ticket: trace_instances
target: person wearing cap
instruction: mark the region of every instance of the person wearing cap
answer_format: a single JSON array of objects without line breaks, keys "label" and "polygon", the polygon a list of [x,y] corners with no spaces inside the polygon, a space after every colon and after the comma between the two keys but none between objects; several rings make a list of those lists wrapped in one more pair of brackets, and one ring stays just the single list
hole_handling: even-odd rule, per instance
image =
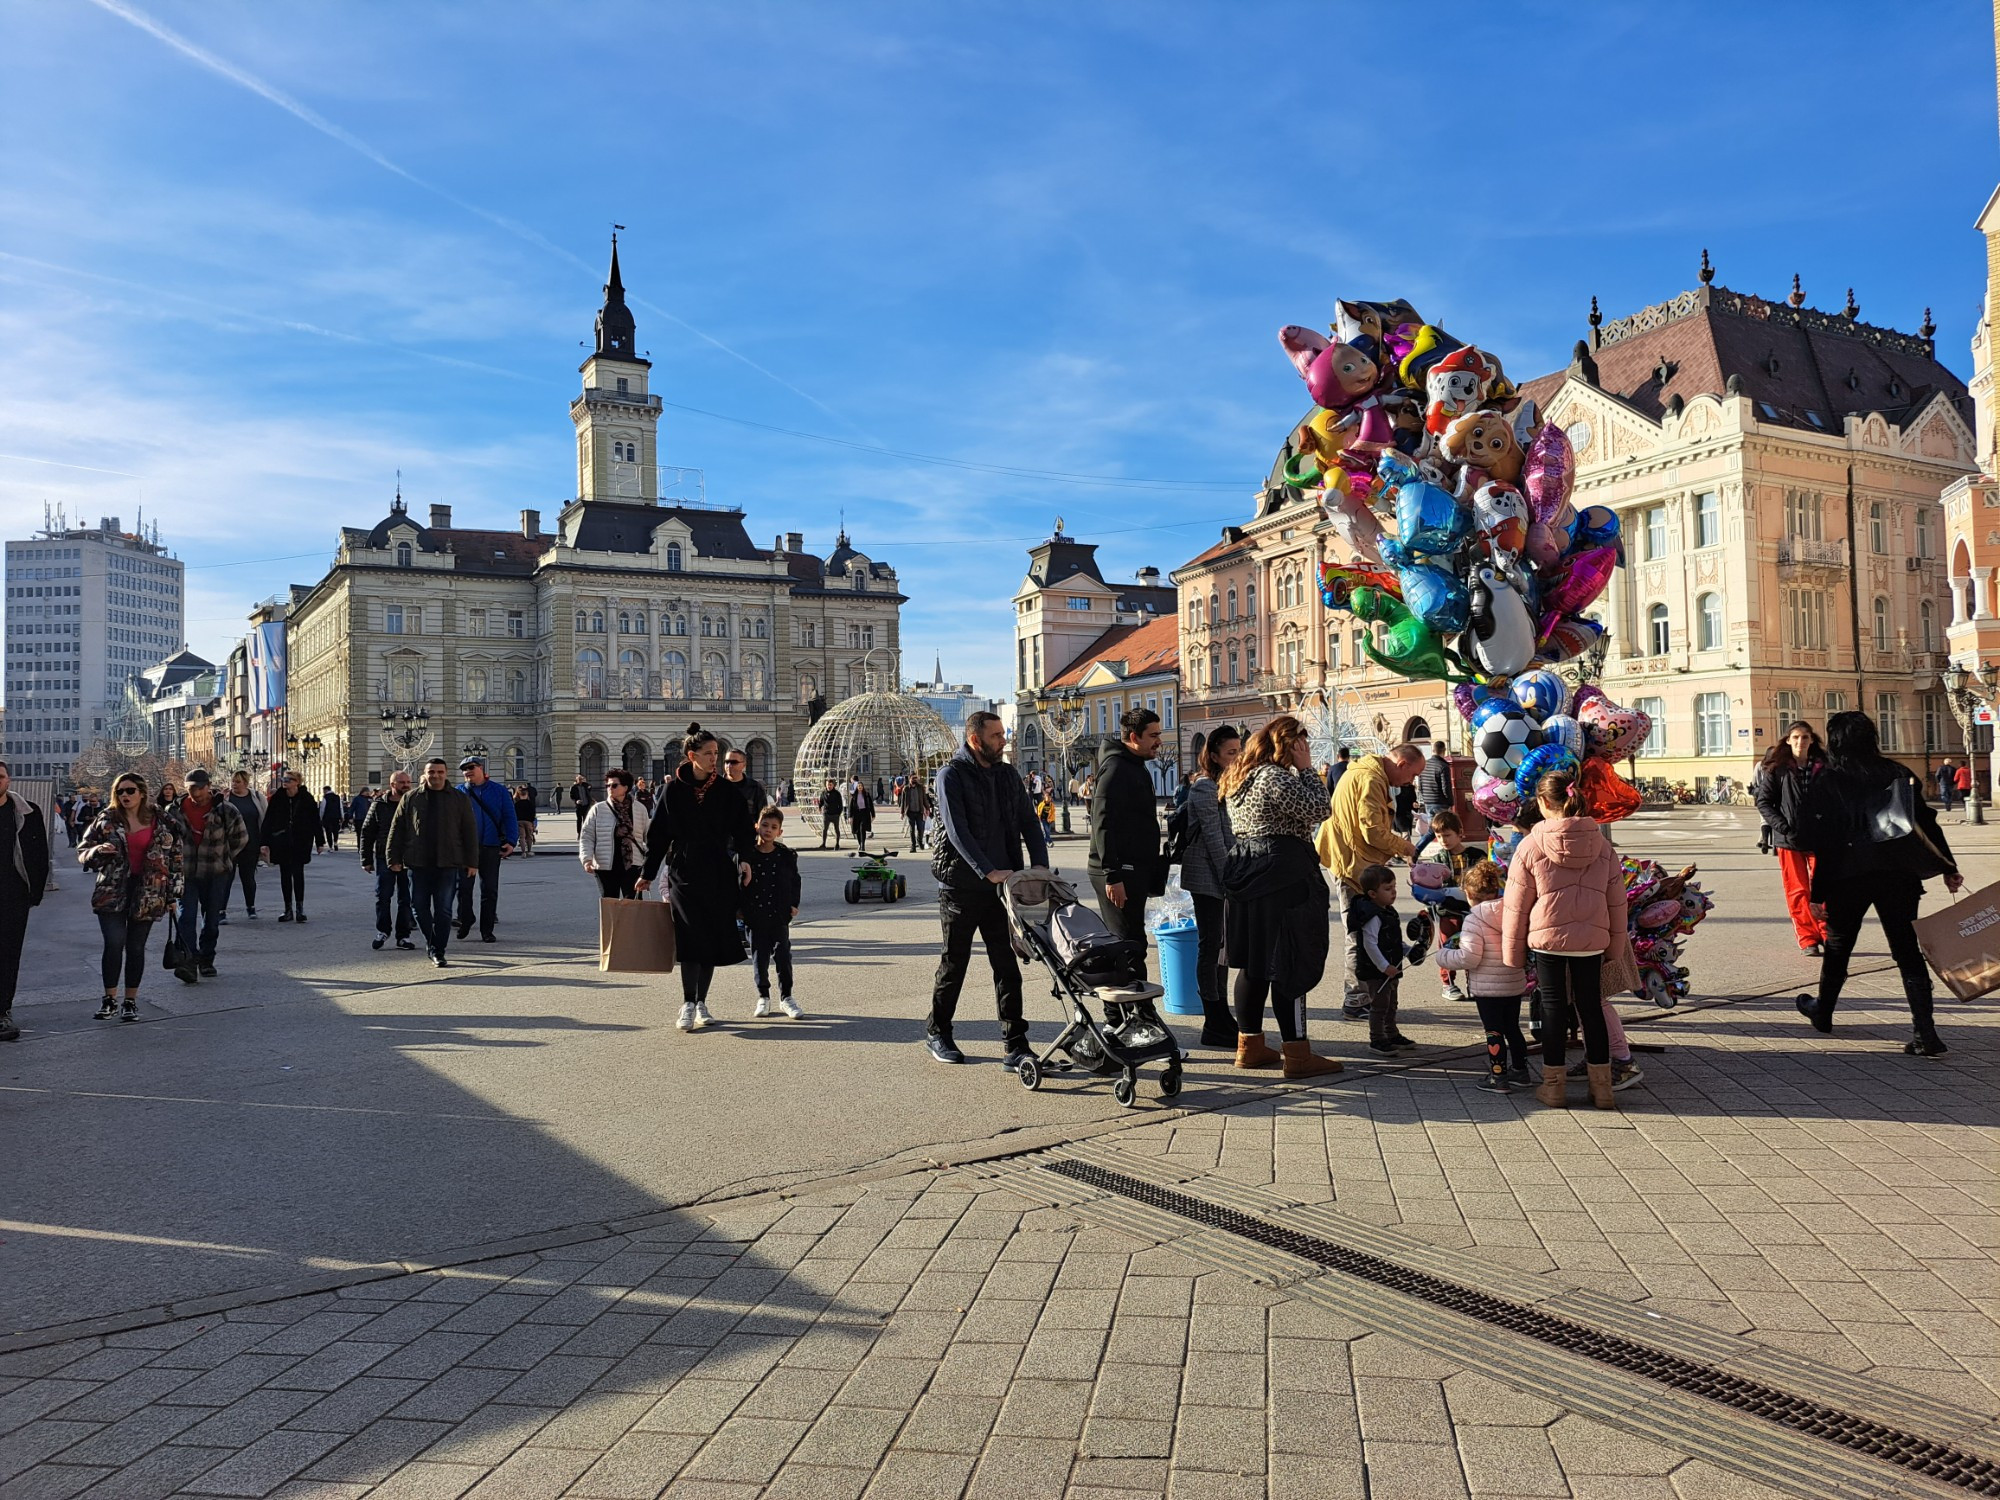
[{"label": "person wearing cap", "polygon": [[173,972],[183,983],[194,984],[201,977],[214,977],[220,918],[236,875],[238,858],[250,844],[249,829],[235,806],[214,792],[209,771],[198,766],[187,773],[185,796],[164,816],[178,823],[186,850],[184,883],[180,899],[176,937],[179,962]]},{"label": "person wearing cap", "polygon": [[[519,830],[512,795],[503,784],[489,780],[483,757],[467,756],[458,766],[464,778],[458,789],[472,800],[480,847],[476,867],[479,892],[478,922],[482,942],[497,942],[496,929],[500,863],[519,843]],[[457,936],[465,940],[473,924],[474,875],[469,871],[461,880],[458,893]]]}]

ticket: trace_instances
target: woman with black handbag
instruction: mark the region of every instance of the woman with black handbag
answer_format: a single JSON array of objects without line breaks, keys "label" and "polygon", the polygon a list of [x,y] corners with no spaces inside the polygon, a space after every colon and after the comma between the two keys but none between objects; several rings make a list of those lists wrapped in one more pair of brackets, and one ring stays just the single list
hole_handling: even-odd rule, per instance
[{"label": "woman with black handbag", "polygon": [[1824,953],[1817,997],[1799,994],[1795,1006],[1817,1031],[1828,1034],[1863,920],[1870,906],[1874,907],[1900,974],[1914,1024],[1914,1037],[1903,1049],[1914,1056],[1939,1056],[1947,1050],[1933,1026],[1933,982],[1913,928],[1925,878],[1940,874],[1953,894],[1965,884],[1915,773],[1881,754],[1876,725],[1866,714],[1854,710],[1833,715],[1827,726],[1828,767],[1812,780],[1805,799],[1800,834],[1814,859],[1811,897],[1824,906]]}]

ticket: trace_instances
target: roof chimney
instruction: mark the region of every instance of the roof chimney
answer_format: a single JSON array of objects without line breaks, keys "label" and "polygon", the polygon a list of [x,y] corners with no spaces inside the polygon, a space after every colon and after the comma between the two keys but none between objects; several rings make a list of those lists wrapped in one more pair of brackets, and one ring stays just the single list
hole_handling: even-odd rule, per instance
[{"label": "roof chimney", "polygon": [[442,504],[431,504],[429,527],[434,530],[447,530],[452,528],[451,506]]},{"label": "roof chimney", "polygon": [[101,530],[111,533],[122,533],[121,518],[116,516],[103,518]]},{"label": "roof chimney", "polygon": [[1138,570],[1137,579],[1142,585],[1157,587],[1161,573],[1157,567],[1149,565]]},{"label": "roof chimney", "polygon": [[774,552],[780,555],[784,555],[787,549],[785,544],[786,540],[785,535],[781,533],[776,535],[774,542]]},{"label": "roof chimney", "polygon": [[520,513],[521,531],[524,538],[534,539],[540,537],[540,515],[537,509],[523,509]]},{"label": "roof chimney", "polygon": [[803,533],[789,532],[785,534],[785,550],[794,553],[803,552]]}]

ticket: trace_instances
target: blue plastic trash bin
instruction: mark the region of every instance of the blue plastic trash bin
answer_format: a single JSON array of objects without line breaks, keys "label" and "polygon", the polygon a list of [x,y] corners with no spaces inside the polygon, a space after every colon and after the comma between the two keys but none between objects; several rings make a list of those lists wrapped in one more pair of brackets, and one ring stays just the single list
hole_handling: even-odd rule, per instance
[{"label": "blue plastic trash bin", "polygon": [[1155,930],[1152,935],[1159,949],[1161,981],[1165,991],[1165,1007],[1168,1013],[1179,1015],[1202,1015],[1203,1011],[1196,979],[1198,937],[1196,927],[1190,926]]}]

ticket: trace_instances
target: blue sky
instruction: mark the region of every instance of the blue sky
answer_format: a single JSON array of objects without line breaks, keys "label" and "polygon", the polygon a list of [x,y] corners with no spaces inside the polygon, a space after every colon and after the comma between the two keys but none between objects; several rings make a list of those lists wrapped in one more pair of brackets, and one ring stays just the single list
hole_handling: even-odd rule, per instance
[{"label": "blue sky", "polygon": [[190,566],[189,635],[197,651],[224,652],[251,602],[324,571],[337,526],[378,520],[400,472],[410,503],[451,502],[459,524],[511,526],[524,506],[552,517],[576,486],[567,406],[601,286],[609,224],[625,223],[623,271],[663,399],[662,462],[704,469],[709,499],[742,504],[754,539],[797,529],[826,551],[843,508],[856,545],[901,570],[906,666],[1007,690],[1013,593],[1030,546],[1060,513],[1115,577],[1184,561],[1240,516],[1305,398],[1274,337],[1284,322],[1327,323],[1334,298],[1403,296],[1529,376],[1565,363],[1592,293],[1613,317],[1690,287],[1704,245],[1725,285],[1778,298],[1798,271],[1813,305],[1838,309],[1852,284],[1866,319],[1912,330],[1933,306],[1944,360],[1963,375],[1983,281],[1974,218],[1998,177],[1990,7],[1970,0],[1738,5],[1531,3],[1480,8],[1340,3],[780,3],[359,5],[0,0],[0,528],[23,536],[52,500],[83,516],[145,514]]}]

